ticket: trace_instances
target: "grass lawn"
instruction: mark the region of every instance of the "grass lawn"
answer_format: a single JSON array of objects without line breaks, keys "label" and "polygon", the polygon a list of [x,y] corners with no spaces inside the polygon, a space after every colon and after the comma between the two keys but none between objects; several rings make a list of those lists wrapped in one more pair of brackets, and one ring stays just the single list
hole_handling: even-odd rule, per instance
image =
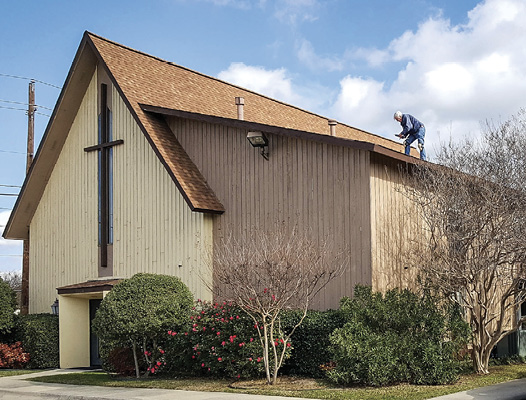
[{"label": "grass lawn", "polygon": [[11,369],[0,369],[0,377],[13,376],[27,374],[29,374],[37,372],[41,372],[41,370],[31,370]]},{"label": "grass lawn", "polygon": [[31,380],[42,382],[84,385],[136,387],[203,391],[217,391],[235,393],[242,393],[323,399],[331,399],[368,400],[373,399],[396,400],[419,400],[428,399],[433,397],[526,377],[526,364],[490,366],[490,374],[485,376],[473,375],[464,375],[455,385],[435,386],[397,385],[384,388],[355,387],[349,388],[333,387],[325,381],[301,378],[283,377],[276,386],[266,386],[263,381],[239,381],[217,380],[198,378],[165,379],[157,378],[140,380],[115,378],[103,372],[95,372],[75,373],[33,378]]}]

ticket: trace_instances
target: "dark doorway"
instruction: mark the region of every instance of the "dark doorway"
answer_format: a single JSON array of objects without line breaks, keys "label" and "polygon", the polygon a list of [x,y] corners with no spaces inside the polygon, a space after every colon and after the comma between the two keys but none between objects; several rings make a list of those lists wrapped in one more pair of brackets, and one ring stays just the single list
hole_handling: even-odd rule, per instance
[{"label": "dark doorway", "polygon": [[102,301],[101,299],[96,299],[92,300],[89,300],[90,318],[90,367],[100,367],[101,365],[100,353],[99,338],[94,333],[92,329],[92,322],[95,317],[95,314]]}]

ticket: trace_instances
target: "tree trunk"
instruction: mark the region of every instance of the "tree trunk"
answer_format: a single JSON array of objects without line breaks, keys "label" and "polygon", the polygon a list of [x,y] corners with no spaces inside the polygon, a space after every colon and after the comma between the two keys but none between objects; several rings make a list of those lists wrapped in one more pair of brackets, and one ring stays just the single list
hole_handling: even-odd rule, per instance
[{"label": "tree trunk", "polygon": [[136,374],[136,378],[139,379],[140,377],[140,373],[138,361],[136,348],[136,344],[135,340],[132,340],[132,350],[134,359]]},{"label": "tree trunk", "polygon": [[488,366],[489,362],[490,352],[485,352],[480,349],[473,348],[472,355],[473,367],[476,373],[482,375],[489,374]]}]

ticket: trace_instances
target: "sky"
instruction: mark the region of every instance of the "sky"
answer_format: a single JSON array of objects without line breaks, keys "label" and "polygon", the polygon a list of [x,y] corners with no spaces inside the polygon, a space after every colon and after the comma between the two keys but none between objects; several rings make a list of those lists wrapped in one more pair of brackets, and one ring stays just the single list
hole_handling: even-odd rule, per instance
[{"label": "sky", "polygon": [[[499,123],[515,114],[526,105],[526,1],[522,0],[129,0],[30,0],[22,1],[0,0],[0,203],[0,234],[4,228],[23,182],[26,168],[28,87],[30,79],[35,79],[35,151],[41,139],[84,32],[88,31],[124,45],[372,133],[392,139],[402,129],[392,116],[397,109],[413,115],[426,125],[426,149],[431,160],[438,143],[479,136],[484,121]],[[0,272],[21,270],[22,242],[2,239],[0,243]]]}]

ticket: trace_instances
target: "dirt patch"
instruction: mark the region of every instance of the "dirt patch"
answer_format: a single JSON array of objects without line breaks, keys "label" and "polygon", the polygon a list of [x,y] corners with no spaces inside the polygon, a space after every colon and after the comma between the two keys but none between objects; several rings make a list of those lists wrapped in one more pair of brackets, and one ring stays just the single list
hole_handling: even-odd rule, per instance
[{"label": "dirt patch", "polygon": [[238,389],[262,389],[267,388],[296,391],[301,390],[306,390],[327,389],[326,385],[314,379],[290,377],[291,376],[286,376],[282,377],[279,377],[275,385],[268,385],[265,379],[244,380],[236,381],[229,385],[231,388]]}]

